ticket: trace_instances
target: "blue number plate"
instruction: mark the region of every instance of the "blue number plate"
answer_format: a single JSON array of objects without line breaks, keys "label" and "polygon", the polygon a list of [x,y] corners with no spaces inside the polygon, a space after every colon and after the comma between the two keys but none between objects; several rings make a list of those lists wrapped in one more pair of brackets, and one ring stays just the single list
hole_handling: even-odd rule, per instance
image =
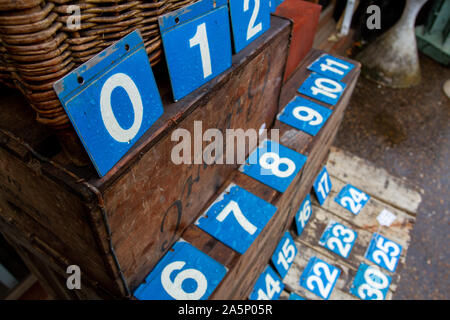
[{"label": "blue number plate", "polygon": [[355,242],[357,237],[357,233],[351,229],[337,222],[331,221],[323,233],[321,238],[318,243],[323,246],[329,250],[343,257],[344,258],[348,258],[351,251]]},{"label": "blue number plate", "polygon": [[243,255],[263,229],[275,213],[277,208],[271,204],[259,198],[237,185],[231,184],[196,222],[197,226],[214,237]]},{"label": "blue number plate", "polygon": [[287,105],[278,116],[279,120],[297,129],[305,132],[313,136],[315,136],[320,130],[332,113],[332,110],[319,105],[301,97],[297,97]]},{"label": "blue number plate", "polygon": [[316,257],[312,257],[308,263],[305,269],[300,278],[300,285],[320,297],[326,300],[329,298],[332,292],[341,272],[337,267],[333,266],[322,260]]},{"label": "blue number plate", "polygon": [[314,183],[313,188],[315,192],[317,199],[321,206],[322,205],[323,205],[326,199],[332,188],[332,186],[330,178],[327,170],[325,166],[319,174]]},{"label": "blue number plate", "polygon": [[103,176],[112,168],[163,113],[163,107],[142,39],[138,31],[134,31],[84,64],[79,67],[54,84],[54,88],[75,129],[92,161],[99,175]]},{"label": "blue number plate", "polygon": [[328,54],[324,54],[321,56],[308,67],[308,69],[319,74],[321,74],[329,78],[335,79],[340,81],[354,68],[353,64]]},{"label": "blue number plate", "polygon": [[159,24],[174,96],[176,101],[182,98],[223,72],[231,66],[231,40],[227,0],[203,0],[193,4],[159,17]]},{"label": "blue number plate", "polygon": [[284,289],[284,285],[279,277],[273,269],[269,266],[267,266],[264,272],[260,276],[257,281],[250,296],[250,300],[277,300],[281,294],[283,289]]},{"label": "blue number plate", "polygon": [[240,169],[242,172],[278,191],[283,192],[288,188],[290,184],[301,169],[306,161],[307,157],[277,143],[269,140],[265,140],[260,145],[248,158],[245,163]]},{"label": "blue number plate", "polygon": [[402,248],[399,244],[384,237],[379,234],[374,233],[371,241],[364,257],[381,267],[391,272],[395,271],[399,261]]},{"label": "blue number plate", "polygon": [[232,27],[233,31],[234,47],[236,53],[240,51],[270,28],[270,13],[269,2],[265,0],[229,0]]},{"label": "blue number plate", "polygon": [[300,236],[308,222],[311,216],[312,212],[311,199],[309,193],[305,198],[298,211],[296,214],[296,224],[297,234]]},{"label": "blue number plate", "polygon": [[345,83],[332,79],[326,77],[315,73],[312,73],[305,81],[299,89],[298,91],[303,94],[310,97],[328,104],[332,105],[336,105],[345,89],[346,85]]},{"label": "blue number plate", "polygon": [[343,188],[335,198],[336,202],[351,212],[356,215],[358,215],[362,209],[369,200],[370,196],[353,186],[349,184]]},{"label": "blue number plate", "polygon": [[280,242],[276,248],[272,256],[272,260],[273,264],[281,277],[284,278],[288,272],[298,252],[296,246],[292,237],[288,231],[286,231]]},{"label": "blue number plate", "polygon": [[306,299],[293,292],[292,292],[289,297],[289,300],[306,300]]},{"label": "blue number plate", "polygon": [[227,271],[225,267],[188,243],[183,241],[178,241],[160,261],[146,278],[144,283],[140,285],[134,293],[135,297],[140,300],[204,300],[209,297],[224,277]]},{"label": "blue number plate", "polygon": [[379,270],[379,269],[369,265],[361,263],[355,277],[352,285],[350,289],[350,293],[363,300],[385,300],[392,278]]}]

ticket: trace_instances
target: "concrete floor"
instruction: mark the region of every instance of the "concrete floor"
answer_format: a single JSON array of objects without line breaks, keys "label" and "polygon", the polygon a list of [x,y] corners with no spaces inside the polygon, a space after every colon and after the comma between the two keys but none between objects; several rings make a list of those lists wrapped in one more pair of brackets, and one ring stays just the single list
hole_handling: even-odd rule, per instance
[{"label": "concrete floor", "polygon": [[421,55],[422,81],[419,86],[409,89],[392,89],[380,86],[362,77],[358,83],[336,140],[335,145],[361,157],[365,158],[384,168],[393,175],[404,177],[419,189],[423,198],[420,206],[407,257],[406,266],[402,271],[400,285],[394,297],[396,299],[450,299],[450,254],[448,249],[450,241],[449,224],[449,179],[450,139],[450,101],[444,94],[442,90],[443,83],[450,78],[450,69],[439,64],[426,56]]}]

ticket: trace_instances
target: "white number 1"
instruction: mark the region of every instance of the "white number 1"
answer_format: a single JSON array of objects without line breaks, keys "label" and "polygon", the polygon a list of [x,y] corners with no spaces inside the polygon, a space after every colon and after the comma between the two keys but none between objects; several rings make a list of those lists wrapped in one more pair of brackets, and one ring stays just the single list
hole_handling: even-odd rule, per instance
[{"label": "white number 1", "polygon": [[212,74],[212,69],[211,62],[210,53],[205,23],[203,23],[199,25],[198,24],[196,34],[189,40],[191,48],[199,44],[202,63],[203,73],[204,78],[206,78]]},{"label": "white number 1", "polygon": [[325,171],[321,178],[319,183],[318,190],[322,195],[323,198],[327,198],[326,197],[330,190],[328,183],[328,175]]}]

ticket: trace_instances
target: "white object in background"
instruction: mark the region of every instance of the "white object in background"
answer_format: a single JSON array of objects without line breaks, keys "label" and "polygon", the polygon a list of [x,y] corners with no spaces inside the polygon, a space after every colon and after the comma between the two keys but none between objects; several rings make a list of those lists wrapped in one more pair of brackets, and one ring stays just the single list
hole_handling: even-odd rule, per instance
[{"label": "white object in background", "polygon": [[9,289],[11,289],[17,285],[18,283],[17,279],[0,263],[0,282]]},{"label": "white object in background", "polygon": [[377,221],[378,221],[380,225],[388,227],[391,225],[396,218],[396,217],[393,213],[386,209],[383,209],[379,215],[378,214]]},{"label": "white object in background", "polygon": [[354,11],[356,0],[347,0],[344,17],[341,29],[339,33],[339,36],[344,36],[348,35]]}]

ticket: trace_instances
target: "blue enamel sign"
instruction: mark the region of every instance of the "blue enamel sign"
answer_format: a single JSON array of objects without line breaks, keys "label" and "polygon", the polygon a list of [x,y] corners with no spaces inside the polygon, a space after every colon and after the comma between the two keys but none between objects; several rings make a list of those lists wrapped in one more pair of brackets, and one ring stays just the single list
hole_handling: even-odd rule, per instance
[{"label": "blue enamel sign", "polygon": [[317,199],[321,206],[322,205],[323,205],[326,199],[332,188],[332,186],[330,178],[327,170],[325,166],[323,168],[317,177],[313,185],[313,188],[315,192]]},{"label": "blue enamel sign", "polygon": [[271,204],[261,199],[237,185],[231,184],[206,211],[196,222],[197,226],[225,244],[241,254],[245,253],[275,213],[277,208]]},{"label": "blue enamel sign", "polygon": [[140,285],[134,293],[135,297],[140,300],[206,300],[213,292],[217,286],[225,276],[227,271],[225,267],[188,243],[181,240],[177,242],[159,262],[146,278],[144,283]]},{"label": "blue enamel sign", "polygon": [[307,96],[322,102],[332,105],[336,105],[344,91],[346,87],[345,83],[332,79],[326,77],[315,73],[312,73],[305,81],[298,90],[301,93]]},{"label": "blue enamel sign", "polygon": [[353,64],[328,54],[324,54],[321,56],[308,67],[308,69],[319,74],[321,74],[329,78],[335,79],[340,81],[354,68]]},{"label": "blue enamel sign", "polygon": [[379,270],[379,269],[369,265],[361,263],[359,267],[350,290],[350,293],[359,298],[363,300],[385,300],[392,278]]},{"label": "blue enamel sign", "polygon": [[324,247],[340,256],[344,258],[348,258],[351,250],[352,249],[357,237],[357,233],[351,229],[337,222],[331,221],[323,233],[319,241],[319,244]]},{"label": "blue enamel sign", "polygon": [[309,261],[300,278],[300,285],[323,299],[328,300],[332,292],[341,272],[337,267],[333,266],[322,260],[316,257],[312,257]]},{"label": "blue enamel sign", "polygon": [[335,198],[336,202],[351,212],[357,216],[361,210],[369,200],[370,196],[353,186],[348,183],[339,193]]},{"label": "blue enamel sign", "polygon": [[231,21],[233,32],[234,47],[236,53],[240,51],[270,28],[270,14],[269,1],[265,0],[229,0]]},{"label": "blue enamel sign", "polygon": [[227,0],[202,0],[193,4],[159,17],[159,24],[174,97],[176,101],[182,98],[228,69],[231,65],[231,40]]},{"label": "blue enamel sign", "polygon": [[314,136],[318,133],[332,113],[332,110],[317,104],[311,101],[301,97],[297,97],[287,105],[278,116],[278,119],[282,122],[302,131]]},{"label": "blue enamel sign", "polygon": [[138,31],[134,31],[110,47],[106,49],[55,83],[54,88],[77,133],[100,176],[104,176],[126,153],[163,113],[163,107],[142,39]]},{"label": "blue enamel sign", "polygon": [[284,278],[288,272],[297,254],[297,249],[294,241],[292,237],[288,231],[286,231],[280,242],[276,248],[272,256],[272,262],[281,277]]},{"label": "blue enamel sign", "polygon": [[262,274],[261,274],[256,283],[250,296],[250,300],[278,300],[284,288],[282,281],[273,269],[268,265]]},{"label": "blue enamel sign", "polygon": [[300,236],[302,233],[311,216],[312,212],[311,199],[309,193],[305,198],[296,214],[295,220],[296,222],[296,227],[298,236]]},{"label": "blue enamel sign", "polygon": [[277,143],[270,140],[264,140],[252,154],[248,158],[245,163],[240,169],[242,172],[259,181],[280,192],[284,192],[289,186],[306,161],[307,157]]},{"label": "blue enamel sign", "polygon": [[371,241],[365,255],[365,258],[383,268],[393,273],[396,269],[399,261],[402,248],[399,244],[380,235],[381,234],[374,233]]},{"label": "blue enamel sign", "polygon": [[306,299],[293,292],[289,295],[289,300],[306,300]]}]

